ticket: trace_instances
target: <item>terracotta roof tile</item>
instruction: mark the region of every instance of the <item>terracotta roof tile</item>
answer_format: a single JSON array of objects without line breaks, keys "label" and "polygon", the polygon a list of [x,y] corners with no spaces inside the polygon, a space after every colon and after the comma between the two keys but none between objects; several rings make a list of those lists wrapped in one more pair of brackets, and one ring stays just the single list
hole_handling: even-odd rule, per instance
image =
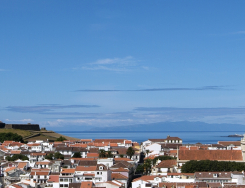
[{"label": "terracotta roof tile", "polygon": [[178,155],[179,160],[211,160],[228,161],[242,161],[243,159],[241,150],[179,150]]},{"label": "terracotta roof tile", "polygon": [[100,143],[104,142],[115,143],[124,143],[124,140],[127,140],[125,139],[95,139],[94,142],[97,143],[95,142]]},{"label": "terracotta roof tile", "polygon": [[93,157],[98,158],[99,156],[99,154],[97,153],[87,153],[87,158],[92,158],[90,157],[95,158]]},{"label": "terracotta roof tile", "polygon": [[93,182],[88,181],[86,182],[82,182],[80,188],[92,188],[93,184]]},{"label": "terracotta roof tile", "polygon": [[18,168],[22,169],[23,168],[27,165],[27,162],[21,162],[18,164]]},{"label": "terracotta roof tile", "polygon": [[63,168],[62,169],[61,173],[75,173],[75,169],[73,168],[69,169]]},{"label": "terracotta roof tile", "polygon": [[111,176],[112,180],[113,179],[125,180],[129,178],[119,173],[112,173]]},{"label": "terracotta roof tile", "polygon": [[142,176],[133,180],[133,182],[140,180],[146,181],[153,180],[154,180],[155,177],[159,177],[160,176],[146,175],[144,176]]},{"label": "terracotta roof tile", "polygon": [[177,160],[164,160],[160,162],[156,167],[157,168],[174,168],[172,167],[177,165]]},{"label": "terracotta roof tile", "polygon": [[114,158],[115,161],[133,161],[131,159],[127,158]]},{"label": "terracotta roof tile", "polygon": [[15,167],[11,167],[6,169],[5,168],[5,172],[9,172],[17,168]]},{"label": "terracotta roof tile", "polygon": [[237,146],[241,146],[241,141],[218,141],[218,145],[219,144],[226,146],[232,145]]},{"label": "terracotta roof tile", "polygon": [[75,170],[76,171],[96,171],[96,168],[98,167],[94,166],[77,166]]},{"label": "terracotta roof tile", "polygon": [[95,176],[95,174],[91,173],[84,173],[83,176]]},{"label": "terracotta roof tile", "polygon": [[33,171],[29,174],[33,176],[34,175],[47,175],[45,176],[49,175],[49,172],[48,171],[44,172],[46,171],[41,172],[37,172]]},{"label": "terracotta roof tile", "polygon": [[59,181],[59,175],[50,175],[49,178],[48,182],[54,182],[58,183]]},{"label": "terracotta roof tile", "polygon": [[11,149],[10,154],[20,154],[21,152],[21,150],[12,150]]},{"label": "terracotta roof tile", "polygon": [[121,167],[120,168],[111,170],[113,172],[129,172],[129,170]]}]

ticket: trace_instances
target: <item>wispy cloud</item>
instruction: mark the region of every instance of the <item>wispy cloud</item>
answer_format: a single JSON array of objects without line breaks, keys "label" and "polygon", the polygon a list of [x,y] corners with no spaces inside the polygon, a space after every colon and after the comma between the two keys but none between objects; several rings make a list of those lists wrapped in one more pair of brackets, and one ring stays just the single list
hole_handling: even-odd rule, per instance
[{"label": "wispy cloud", "polygon": [[223,107],[215,108],[183,108],[165,107],[138,107],[134,109],[135,111],[148,112],[155,112],[169,114],[194,115],[200,115],[204,116],[206,115],[210,116],[234,114],[245,114],[245,108],[227,108]]},{"label": "wispy cloud", "polygon": [[31,119],[27,119],[15,120],[5,119],[6,122],[17,122],[26,123],[33,122],[33,120]]},{"label": "wispy cloud", "polygon": [[245,34],[245,31],[236,31],[238,32],[234,32],[231,34]]},{"label": "wispy cloud", "polygon": [[201,87],[182,87],[164,88],[156,88],[142,89],[124,90],[120,90],[106,89],[98,90],[94,89],[94,90],[89,89],[77,90],[74,92],[146,92],[163,91],[198,91],[215,90],[228,90],[227,86],[205,86]]},{"label": "wispy cloud", "polygon": [[77,69],[84,70],[102,70],[109,71],[122,72],[134,70],[139,69],[147,70],[149,68],[145,66],[139,66],[138,64],[139,60],[137,60],[131,56],[128,56],[124,58],[111,58],[101,59],[91,63],[86,64],[86,65],[79,68],[73,68],[73,70],[79,70]]},{"label": "wispy cloud", "polygon": [[6,110],[15,112],[26,113],[45,113],[56,110],[61,109],[66,109],[83,108],[96,108],[101,106],[95,105],[68,105],[48,104],[49,105],[45,105],[29,106],[10,106],[6,107]]},{"label": "wispy cloud", "polygon": [[[184,108],[162,107],[136,107],[133,111],[112,113],[79,113],[75,114],[65,113],[50,113],[53,115],[62,115],[61,117],[53,118],[49,118],[45,126],[57,126],[74,125],[80,127],[84,126],[107,127],[122,126],[144,124],[156,123],[163,122],[174,122],[183,121],[213,123],[230,123],[245,124],[245,107],[237,108],[227,108],[223,107],[215,108]],[[72,115],[71,117],[67,117],[66,115]]]}]

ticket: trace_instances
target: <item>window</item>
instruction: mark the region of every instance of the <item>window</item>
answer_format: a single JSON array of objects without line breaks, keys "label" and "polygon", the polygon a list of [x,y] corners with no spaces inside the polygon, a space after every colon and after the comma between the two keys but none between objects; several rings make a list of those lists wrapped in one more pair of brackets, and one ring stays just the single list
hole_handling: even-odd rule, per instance
[{"label": "window", "polygon": [[97,172],[97,175],[99,175],[99,172]]}]

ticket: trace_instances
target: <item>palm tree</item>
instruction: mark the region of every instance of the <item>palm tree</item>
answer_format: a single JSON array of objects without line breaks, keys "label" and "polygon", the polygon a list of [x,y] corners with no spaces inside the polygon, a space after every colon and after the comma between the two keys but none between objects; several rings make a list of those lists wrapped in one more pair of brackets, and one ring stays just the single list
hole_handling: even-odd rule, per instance
[{"label": "palm tree", "polygon": [[144,170],[146,174],[146,175],[150,172],[152,163],[152,160],[150,159],[146,159],[144,162],[143,167],[144,165]]},{"label": "palm tree", "polygon": [[106,157],[106,153],[104,149],[100,149],[99,152],[99,158],[105,158]]},{"label": "palm tree", "polygon": [[107,151],[107,155],[106,153],[107,158],[113,158],[113,153],[112,155],[111,151]]},{"label": "palm tree", "polygon": [[135,150],[131,147],[129,147],[126,152],[126,153],[130,158],[130,160],[135,153]]},{"label": "palm tree", "polygon": [[146,150],[147,158],[148,156],[148,155],[150,151],[151,150]]}]

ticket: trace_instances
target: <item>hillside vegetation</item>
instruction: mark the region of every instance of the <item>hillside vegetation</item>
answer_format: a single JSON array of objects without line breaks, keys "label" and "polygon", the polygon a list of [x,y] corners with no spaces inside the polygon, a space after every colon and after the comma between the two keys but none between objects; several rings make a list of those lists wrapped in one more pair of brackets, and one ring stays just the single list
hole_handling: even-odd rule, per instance
[{"label": "hillside vegetation", "polygon": [[45,140],[54,141],[58,138],[62,136],[63,137],[68,140],[79,140],[79,139],[71,137],[70,137],[56,133],[53,131],[45,131],[47,130],[37,131],[24,130],[16,129],[0,129],[0,133],[15,133],[23,137],[24,141],[42,140]]}]

